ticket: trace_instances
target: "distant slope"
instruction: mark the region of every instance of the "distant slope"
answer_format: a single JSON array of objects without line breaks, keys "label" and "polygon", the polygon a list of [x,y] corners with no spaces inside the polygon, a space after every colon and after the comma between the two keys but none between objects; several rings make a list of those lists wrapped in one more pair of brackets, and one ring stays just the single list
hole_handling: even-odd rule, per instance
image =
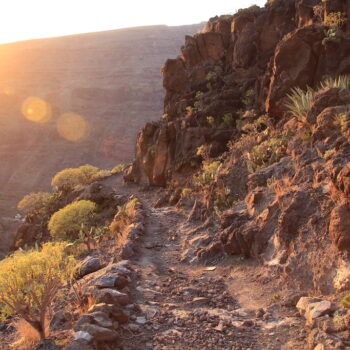
[{"label": "distant slope", "polygon": [[[163,92],[160,68],[167,58],[178,55],[186,34],[193,34],[203,26],[198,24],[178,27],[156,26],[134,28],[48,39],[43,39],[0,45],[0,217],[6,216],[14,212],[15,203],[26,193],[47,188],[53,174],[63,168],[76,166],[87,163],[106,168],[111,167],[120,162],[130,161],[133,155],[135,137],[139,129],[147,120],[158,119],[162,111]],[[83,116],[89,125],[90,135],[80,142],[67,141],[59,135],[56,129],[57,118],[65,112],[73,112]],[[22,103],[28,96],[36,96],[50,103],[53,111],[51,120],[43,125],[26,120],[20,112]]]}]

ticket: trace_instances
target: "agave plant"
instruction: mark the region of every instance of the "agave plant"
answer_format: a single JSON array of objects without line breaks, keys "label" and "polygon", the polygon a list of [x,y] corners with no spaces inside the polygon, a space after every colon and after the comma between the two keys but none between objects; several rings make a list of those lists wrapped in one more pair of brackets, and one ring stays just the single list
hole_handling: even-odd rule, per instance
[{"label": "agave plant", "polygon": [[306,116],[310,110],[313,98],[315,93],[313,89],[309,87],[305,91],[298,87],[296,87],[291,89],[291,92],[287,96],[288,100],[285,104],[285,106],[288,110],[290,114],[298,118],[299,121],[306,122]]},{"label": "agave plant", "polygon": [[333,78],[329,77],[323,80],[320,84],[320,89],[323,89],[327,87],[336,88],[346,89],[350,89],[350,77],[347,75],[340,75],[339,77]]}]

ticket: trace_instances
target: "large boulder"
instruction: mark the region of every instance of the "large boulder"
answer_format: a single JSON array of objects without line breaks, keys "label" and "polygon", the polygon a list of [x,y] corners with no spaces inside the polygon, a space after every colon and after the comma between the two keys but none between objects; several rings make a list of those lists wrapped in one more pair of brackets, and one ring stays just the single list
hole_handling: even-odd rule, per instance
[{"label": "large boulder", "polygon": [[291,88],[296,87],[306,88],[306,86],[313,86],[316,72],[318,59],[322,46],[322,40],[324,37],[324,27],[320,26],[313,25],[299,28],[289,37],[279,42],[276,48],[273,64],[271,80],[265,107],[267,112],[272,116],[278,117],[284,109],[284,98]]}]

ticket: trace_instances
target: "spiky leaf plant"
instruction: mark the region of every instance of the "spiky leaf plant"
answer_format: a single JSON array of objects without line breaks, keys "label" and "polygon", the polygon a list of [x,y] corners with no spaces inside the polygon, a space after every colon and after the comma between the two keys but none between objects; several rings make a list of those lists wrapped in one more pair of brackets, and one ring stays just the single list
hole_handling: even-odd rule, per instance
[{"label": "spiky leaf plant", "polygon": [[291,89],[291,92],[287,96],[288,100],[285,104],[285,106],[288,110],[290,114],[298,118],[299,121],[306,122],[306,116],[311,108],[313,98],[315,93],[313,89],[309,87],[305,91],[298,87],[296,87]]},{"label": "spiky leaf plant", "polygon": [[320,89],[323,89],[329,87],[333,88],[350,89],[350,77],[347,75],[340,75],[339,77],[333,78],[329,77],[323,80],[320,84]]}]

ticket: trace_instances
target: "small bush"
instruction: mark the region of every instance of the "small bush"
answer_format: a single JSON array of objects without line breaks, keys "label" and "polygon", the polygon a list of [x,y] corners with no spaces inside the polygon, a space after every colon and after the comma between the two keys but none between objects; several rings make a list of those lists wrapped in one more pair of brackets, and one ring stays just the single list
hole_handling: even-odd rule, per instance
[{"label": "small bush", "polygon": [[208,159],[209,157],[209,145],[205,144],[202,145],[197,148],[196,155],[202,157],[204,159]]},{"label": "small bush", "polygon": [[350,124],[350,114],[348,113],[341,113],[337,115],[336,119],[336,123],[340,129],[340,131],[343,135],[349,130]]},{"label": "small bush", "polygon": [[127,226],[131,223],[133,217],[135,216],[136,212],[136,205],[140,203],[138,199],[134,198],[130,200],[123,206],[118,206],[118,211],[110,225],[110,230],[114,235],[120,232]]},{"label": "small bush", "polygon": [[253,89],[249,89],[244,93],[244,97],[242,99],[242,103],[246,106],[252,106],[254,104],[255,98],[255,91]]},{"label": "small bush", "polygon": [[211,161],[207,160],[203,162],[202,170],[199,174],[194,176],[194,182],[196,186],[202,187],[206,188],[210,183],[214,181],[222,166],[222,163],[219,161]]},{"label": "small bush", "polygon": [[347,294],[347,296],[346,294],[340,302],[341,306],[343,306],[345,308],[350,308],[350,294]]},{"label": "small bush", "polygon": [[225,124],[230,125],[232,124],[233,120],[232,113],[226,113],[223,117],[222,119]]},{"label": "small bush", "polygon": [[65,254],[65,249],[66,243],[63,242],[59,243],[46,243],[41,250],[34,249],[27,251],[20,250],[0,262],[0,308],[1,312],[7,315],[17,315],[21,317],[39,332],[41,340],[47,336],[47,329],[46,325],[49,308],[60,287],[68,280],[72,277],[76,263],[74,258]]},{"label": "small bush", "polygon": [[327,15],[328,16],[324,19],[323,23],[326,27],[327,26],[335,28],[339,28],[346,22],[346,18],[344,13],[338,12],[332,12]]},{"label": "small bush", "polygon": [[48,228],[52,237],[55,239],[64,240],[69,240],[71,241],[77,239],[82,225],[83,224],[87,226],[91,225],[94,218],[93,215],[96,209],[96,204],[90,201],[86,200],[82,200],[80,201],[71,203],[58,211],[52,215],[48,224]]},{"label": "small bush", "polygon": [[26,214],[30,212],[39,210],[44,207],[49,200],[51,196],[51,193],[43,192],[40,192],[36,193],[31,193],[24,196],[23,198],[17,205],[18,210]]},{"label": "small bush", "polygon": [[247,153],[247,165],[249,173],[253,173],[270,165],[280,160],[285,154],[285,148],[287,144],[290,136],[285,134],[281,134],[262,142],[258,145],[254,146],[251,151]]},{"label": "small bush", "polygon": [[264,130],[265,130],[270,126],[272,125],[272,122],[268,115],[262,115],[252,123],[248,123],[242,126],[241,129],[243,131],[247,133],[259,133]]},{"label": "small bush", "polygon": [[68,168],[61,171],[56,174],[53,178],[51,182],[52,186],[56,186],[60,190],[66,191],[70,191],[77,187],[87,185],[91,183],[96,180],[96,175],[99,171],[98,168],[91,165],[86,165],[76,168]]},{"label": "small bush", "polygon": [[120,173],[124,171],[125,167],[125,165],[123,164],[119,164],[117,165],[111,170],[112,174]]}]

